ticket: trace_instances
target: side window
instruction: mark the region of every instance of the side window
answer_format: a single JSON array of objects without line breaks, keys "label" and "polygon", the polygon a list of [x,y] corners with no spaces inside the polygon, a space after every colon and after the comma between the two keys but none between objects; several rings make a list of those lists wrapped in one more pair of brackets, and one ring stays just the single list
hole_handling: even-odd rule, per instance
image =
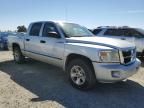
[{"label": "side window", "polygon": [[97,35],[99,33],[103,30],[101,29],[95,29],[94,31],[93,29],[93,34]]},{"label": "side window", "polygon": [[123,29],[124,31],[124,36],[131,37],[136,37],[141,38],[143,35],[139,32],[134,29],[127,28],[129,29]]},{"label": "side window", "polygon": [[134,29],[127,29],[127,31],[126,36],[133,37],[138,37],[139,38],[143,36],[142,34]]},{"label": "side window", "polygon": [[117,36],[124,36],[124,32],[120,27],[118,30],[117,28],[116,35]]},{"label": "side window", "polygon": [[44,37],[49,37],[58,38],[55,36],[59,36],[60,38],[60,36],[57,29],[53,23],[45,23],[42,35]]},{"label": "side window", "polygon": [[107,29],[107,30],[104,34],[104,35],[115,36],[123,36],[123,30],[121,29]]},{"label": "side window", "polygon": [[39,36],[40,31],[42,24],[43,23],[34,23],[31,28],[29,35],[32,36]]},{"label": "side window", "polygon": [[132,33],[130,29],[123,29],[124,33],[124,36],[131,37],[132,37]]},{"label": "side window", "polygon": [[104,35],[115,36],[116,32],[115,34],[116,30],[117,29],[107,29],[105,33],[104,34]]},{"label": "side window", "polygon": [[104,35],[108,35],[113,36],[115,35],[115,29],[107,29],[105,33],[104,34]]}]

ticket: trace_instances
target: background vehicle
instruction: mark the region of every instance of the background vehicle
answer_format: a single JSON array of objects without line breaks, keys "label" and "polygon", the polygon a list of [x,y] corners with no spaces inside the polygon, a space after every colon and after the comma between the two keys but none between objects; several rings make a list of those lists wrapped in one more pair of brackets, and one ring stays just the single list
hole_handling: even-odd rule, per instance
[{"label": "background vehicle", "polygon": [[4,49],[3,50],[8,48],[7,43],[8,38],[7,40],[9,33],[5,32],[1,32],[0,35],[0,49]]},{"label": "background vehicle", "polygon": [[16,35],[15,36],[19,35],[23,36],[21,35],[24,35],[24,33],[20,33],[12,32],[1,32],[0,35],[0,49],[4,50],[8,49],[8,36],[10,35],[14,35],[12,36]]},{"label": "background vehicle", "polygon": [[9,42],[9,49],[13,51],[14,59],[17,63],[22,63],[26,57],[24,56],[29,57],[37,60],[52,64],[61,68],[67,73],[70,81],[73,86],[80,89],[88,89],[94,87],[97,81],[102,82],[107,82],[111,83],[123,80],[137,72],[140,66],[140,61],[136,58],[135,53],[136,55],[135,47],[133,44],[123,41],[115,39],[106,38],[98,37],[94,37],[90,31],[84,27],[77,24],[71,23],[67,23],[48,21],[44,21],[40,22],[35,22],[30,24],[27,34],[23,35],[13,36],[9,36],[8,40]]},{"label": "background vehicle", "polygon": [[104,27],[99,27],[95,29],[92,31],[95,35],[105,37],[114,38],[128,41],[136,45],[137,49],[137,52],[139,52],[143,55],[141,56],[144,56],[144,30],[142,29],[137,28],[123,27],[111,27],[108,26]]}]

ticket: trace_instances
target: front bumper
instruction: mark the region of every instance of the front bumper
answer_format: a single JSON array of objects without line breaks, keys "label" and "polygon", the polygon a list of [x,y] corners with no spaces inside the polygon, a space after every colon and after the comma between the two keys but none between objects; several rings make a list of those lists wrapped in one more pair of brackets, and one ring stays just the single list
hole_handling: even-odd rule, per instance
[{"label": "front bumper", "polygon": [[[105,63],[101,63],[93,62],[93,64],[97,80],[100,82],[111,83],[123,80],[131,76],[137,72],[138,72],[138,71],[140,67],[141,63],[139,59],[135,59],[137,60],[133,63],[128,65],[117,64],[113,63],[111,64]],[[114,71],[115,72],[119,74],[116,76],[113,75]]]}]

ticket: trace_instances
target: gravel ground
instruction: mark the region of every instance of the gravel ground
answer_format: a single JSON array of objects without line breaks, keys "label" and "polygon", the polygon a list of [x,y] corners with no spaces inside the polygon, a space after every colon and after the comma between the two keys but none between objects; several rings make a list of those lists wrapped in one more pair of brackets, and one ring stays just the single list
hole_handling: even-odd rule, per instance
[{"label": "gravel ground", "polygon": [[144,108],[144,67],[143,63],[142,66],[137,74],[130,78],[129,78],[127,82],[114,84],[100,84],[96,85],[95,89],[85,92],[80,91],[71,87],[64,72],[58,68],[55,67],[44,63],[28,59],[25,64],[15,64],[13,61],[12,53],[8,51],[0,51],[0,108],[61,108],[65,107],[72,108],[124,108]]}]

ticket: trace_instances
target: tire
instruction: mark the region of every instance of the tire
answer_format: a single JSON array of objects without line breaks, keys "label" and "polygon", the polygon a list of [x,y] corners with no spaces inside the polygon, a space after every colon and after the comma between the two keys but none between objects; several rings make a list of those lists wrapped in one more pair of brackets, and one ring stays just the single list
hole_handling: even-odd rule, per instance
[{"label": "tire", "polygon": [[96,76],[95,76],[93,68],[90,64],[90,63],[87,62],[83,60],[79,59],[75,59],[71,61],[70,62],[67,67],[66,71],[67,71],[70,82],[72,85],[73,86],[76,88],[80,89],[81,90],[86,90],[91,89],[95,86],[96,82]]},{"label": "tire", "polygon": [[22,54],[20,48],[18,47],[14,47],[13,51],[14,61],[19,64],[23,63],[25,58]]}]

